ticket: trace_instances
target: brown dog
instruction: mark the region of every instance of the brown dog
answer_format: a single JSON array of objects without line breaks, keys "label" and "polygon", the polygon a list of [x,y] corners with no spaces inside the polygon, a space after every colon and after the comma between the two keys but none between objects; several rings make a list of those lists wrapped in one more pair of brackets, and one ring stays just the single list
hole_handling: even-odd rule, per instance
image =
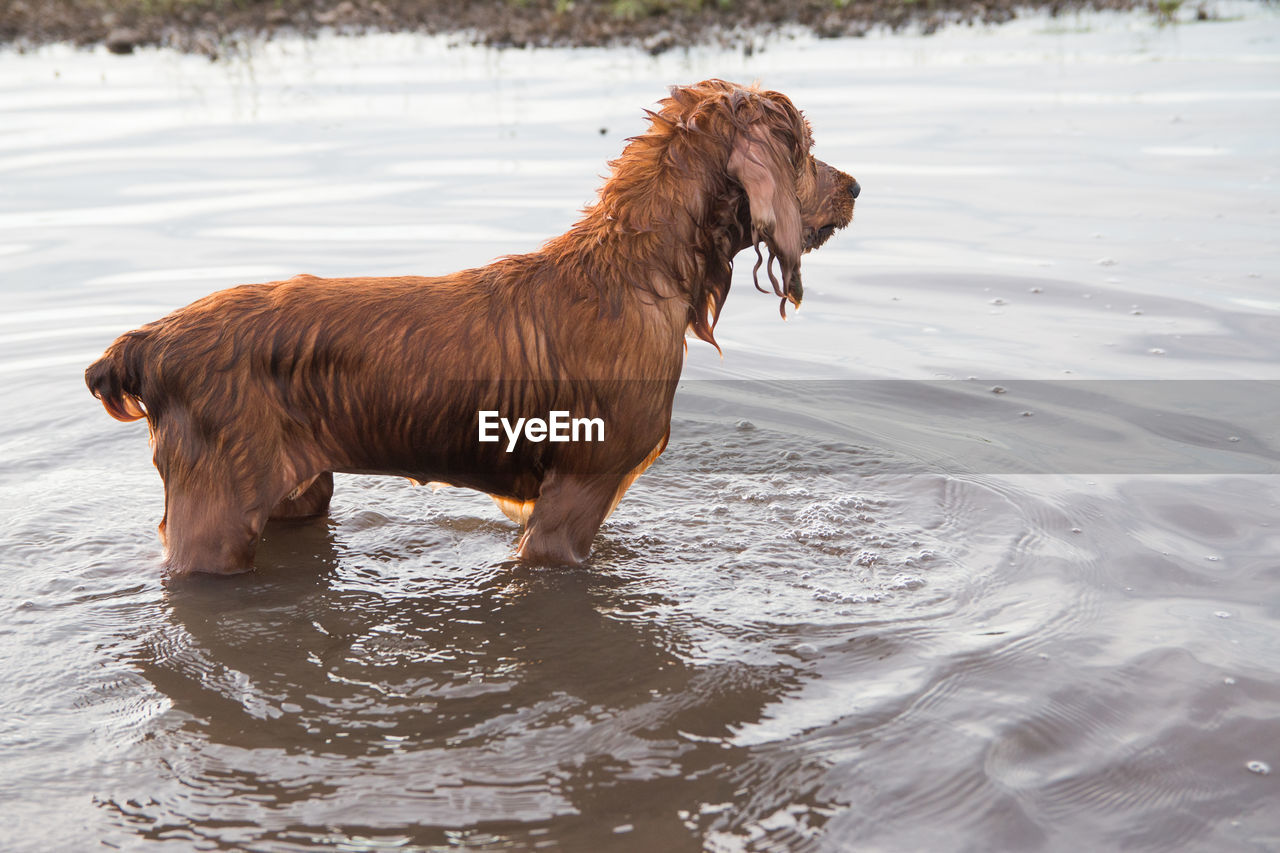
[{"label": "brown dog", "polygon": [[789,99],[776,92],[711,80],[670,90],[644,135],[630,139],[598,197],[572,229],[531,254],[505,257],[485,267],[434,278],[295,279],[223,290],[118,338],[86,372],[88,388],[118,420],[147,419],[167,505],[160,529],[171,572],[251,570],[259,534],[268,519],[327,513],[335,472],[392,474],[478,489],[491,495],[508,516],[525,525],[518,557],[537,564],[580,564],[587,556],[595,533],[631,484],[664,450],[688,331],[715,345],[713,329],[730,287],[733,259],[745,247],[768,245],[766,273],[782,304],[801,302],[800,256],[850,222],[859,187],[855,179],[810,156],[810,127]]}]

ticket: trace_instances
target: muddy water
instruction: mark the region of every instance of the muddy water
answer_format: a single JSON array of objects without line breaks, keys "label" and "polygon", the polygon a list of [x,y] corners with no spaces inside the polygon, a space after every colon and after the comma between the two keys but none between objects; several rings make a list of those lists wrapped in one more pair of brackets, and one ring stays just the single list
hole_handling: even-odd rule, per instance
[{"label": "muddy water", "polygon": [[[164,849],[965,850],[1272,850],[1280,841],[1280,612],[1278,190],[1275,128],[1280,125],[1280,20],[1248,5],[1242,19],[1156,29],[1140,18],[1088,18],[845,42],[778,41],[751,58],[706,52],[655,59],[616,51],[487,53],[404,36],[276,43],[226,65],[154,52],[122,58],[59,49],[0,57],[0,367],[8,403],[0,428],[0,677],[0,845],[7,850]],[[162,584],[155,530],[162,498],[140,427],[112,422],[83,389],[81,370],[118,333],[218,287],[305,271],[325,275],[446,271],[530,247],[566,226],[665,83],[714,75],[763,81],[792,95],[813,120],[821,157],[856,174],[864,188],[854,226],[806,261],[807,305],[788,323],[741,279],[719,327],[724,356],[693,342],[670,448],[601,531],[589,569],[536,572],[508,561],[516,532],[482,496],[340,476],[331,520],[268,528],[254,575]]]}]

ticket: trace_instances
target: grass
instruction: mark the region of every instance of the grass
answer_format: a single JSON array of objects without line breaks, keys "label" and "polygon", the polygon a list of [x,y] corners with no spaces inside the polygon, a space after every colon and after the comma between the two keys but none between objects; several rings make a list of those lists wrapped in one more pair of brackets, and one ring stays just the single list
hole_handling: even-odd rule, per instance
[{"label": "grass", "polygon": [[1163,24],[1175,23],[1177,13],[1183,4],[1183,0],[1156,0],[1155,5],[1155,11],[1158,21]]}]

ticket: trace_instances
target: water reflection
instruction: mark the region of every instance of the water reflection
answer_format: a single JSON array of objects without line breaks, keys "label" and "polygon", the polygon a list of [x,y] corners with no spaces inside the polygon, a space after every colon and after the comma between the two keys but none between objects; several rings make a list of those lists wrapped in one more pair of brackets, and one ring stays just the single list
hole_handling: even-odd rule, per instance
[{"label": "water reflection", "polygon": [[169,584],[165,625],[150,633],[132,662],[172,707],[146,746],[170,771],[163,793],[111,802],[143,836],[213,840],[222,845],[273,840],[286,844],[394,830],[418,844],[446,844],[451,826],[483,826],[496,836],[532,839],[553,820],[562,838],[610,840],[616,826],[629,826],[673,850],[695,847],[692,833],[677,813],[733,798],[735,779],[723,771],[746,756],[726,738],[799,683],[791,666],[689,665],[673,649],[689,643],[672,623],[643,617],[664,603],[632,578],[605,572],[536,571],[510,565],[458,566],[449,584],[394,581],[374,590],[361,575],[368,570],[343,560],[330,523],[270,526],[259,554],[259,573],[239,580],[185,578]]}]

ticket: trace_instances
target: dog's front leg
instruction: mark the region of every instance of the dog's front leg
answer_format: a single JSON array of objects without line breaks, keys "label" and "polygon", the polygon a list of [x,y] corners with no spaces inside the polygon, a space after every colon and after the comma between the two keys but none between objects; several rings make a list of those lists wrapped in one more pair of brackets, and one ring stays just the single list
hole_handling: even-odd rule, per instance
[{"label": "dog's front leg", "polygon": [[562,474],[552,471],[543,482],[533,511],[517,549],[517,555],[522,561],[537,565],[581,565],[588,557],[595,534],[613,507],[622,480],[619,476]]}]

